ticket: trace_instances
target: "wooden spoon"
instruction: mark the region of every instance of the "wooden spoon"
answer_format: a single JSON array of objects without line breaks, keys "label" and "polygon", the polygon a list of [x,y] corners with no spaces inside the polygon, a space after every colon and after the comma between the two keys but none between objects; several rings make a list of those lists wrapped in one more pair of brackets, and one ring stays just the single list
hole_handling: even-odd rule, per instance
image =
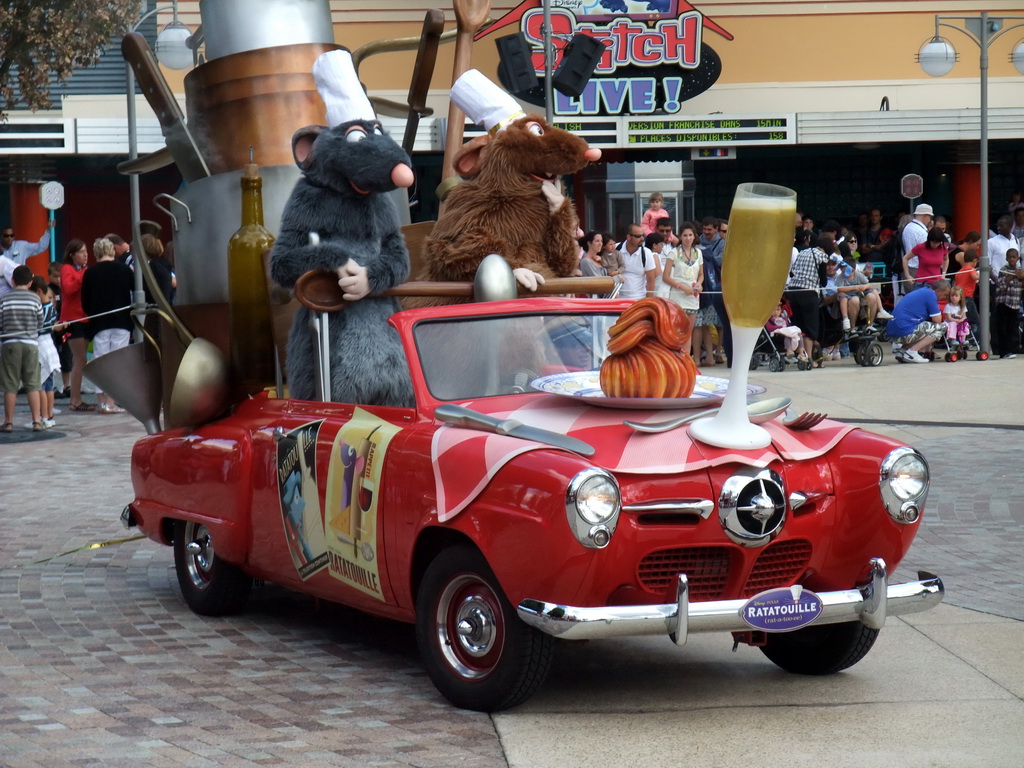
[{"label": "wooden spoon", "polygon": [[[336,272],[321,270],[313,270],[303,274],[296,283],[294,293],[299,302],[314,311],[333,312],[341,310],[353,302],[344,300]],[[533,293],[520,287],[520,296],[536,296],[570,294],[608,294],[614,286],[614,279],[607,277],[570,277],[566,278],[550,278]],[[474,292],[474,283],[415,281],[400,284],[377,295],[386,296],[412,296],[473,298]]]},{"label": "wooden spoon", "polygon": [[[475,33],[485,22],[490,9],[490,0],[454,0],[454,9],[457,25],[452,82],[453,83],[471,67],[473,38]],[[462,147],[465,118],[465,113],[452,102],[450,102],[441,181],[454,175],[454,155]]]}]

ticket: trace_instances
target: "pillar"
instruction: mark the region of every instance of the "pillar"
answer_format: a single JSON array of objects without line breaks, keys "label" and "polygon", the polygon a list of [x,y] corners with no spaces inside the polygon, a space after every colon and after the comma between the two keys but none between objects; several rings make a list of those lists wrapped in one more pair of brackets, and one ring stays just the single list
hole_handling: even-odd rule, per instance
[{"label": "pillar", "polygon": [[967,163],[953,165],[953,214],[956,225],[956,238],[963,238],[970,230],[976,230],[982,234],[983,240],[987,240],[987,228],[983,228],[980,218],[981,194],[980,165],[976,163]]},{"label": "pillar", "polygon": [[[9,186],[11,219],[9,223],[15,231],[16,239],[32,242],[38,241],[48,228],[48,212],[40,203],[39,192],[40,184],[33,182],[11,182]],[[42,253],[31,257],[25,262],[34,273],[46,277],[50,256],[48,249]]]}]

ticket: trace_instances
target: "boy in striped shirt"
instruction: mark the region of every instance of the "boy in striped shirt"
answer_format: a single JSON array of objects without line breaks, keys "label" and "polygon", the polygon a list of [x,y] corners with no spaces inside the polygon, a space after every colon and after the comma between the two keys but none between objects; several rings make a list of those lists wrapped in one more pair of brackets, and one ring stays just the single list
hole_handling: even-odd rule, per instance
[{"label": "boy in striped shirt", "polygon": [[31,289],[33,274],[27,266],[20,265],[12,273],[13,290],[0,297],[0,338],[3,342],[0,352],[0,388],[4,393],[4,422],[0,430],[7,432],[13,431],[13,418],[19,386],[23,383],[27,392],[33,431],[43,431],[40,415],[40,371],[37,338],[43,322],[43,308],[39,298]]}]

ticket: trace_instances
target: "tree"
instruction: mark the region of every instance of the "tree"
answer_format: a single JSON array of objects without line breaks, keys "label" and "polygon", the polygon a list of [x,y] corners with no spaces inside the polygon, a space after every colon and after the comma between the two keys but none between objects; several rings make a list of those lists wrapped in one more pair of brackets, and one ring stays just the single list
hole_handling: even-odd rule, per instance
[{"label": "tree", "polygon": [[103,49],[115,34],[122,33],[139,17],[141,5],[140,0],[0,0],[0,121],[5,120],[7,111],[20,107],[34,110],[50,108],[49,93],[53,79],[64,82],[74,69],[95,65]]}]

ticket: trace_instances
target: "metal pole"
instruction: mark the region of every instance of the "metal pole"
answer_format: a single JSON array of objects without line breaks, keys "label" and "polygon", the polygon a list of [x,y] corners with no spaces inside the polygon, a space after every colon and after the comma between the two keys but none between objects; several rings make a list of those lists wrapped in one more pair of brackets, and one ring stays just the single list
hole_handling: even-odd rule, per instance
[{"label": "metal pole", "polygon": [[553,45],[551,19],[551,0],[543,0],[544,47],[544,65],[545,81],[544,85],[545,115],[546,122],[551,126],[554,122],[554,102],[552,75],[553,63]]},{"label": "metal pole", "polygon": [[987,86],[988,72],[989,21],[987,12],[982,12],[979,37],[980,53],[980,200],[981,210],[982,244],[979,262],[979,306],[981,339],[979,340],[982,351],[991,354],[990,325],[990,286],[991,266],[987,245],[989,237],[989,179],[988,156],[988,118],[987,114],[988,102]]},{"label": "metal pole", "polygon": [[[131,226],[130,239],[135,260],[146,257],[141,250],[141,238],[139,224],[141,216],[140,207],[140,183],[137,173],[129,174]],[[126,63],[128,139],[129,160],[135,160],[137,156],[137,122],[135,98],[135,78],[131,65]],[[138,263],[133,265],[134,273],[133,310],[139,312],[144,311],[146,304],[144,287],[143,270]],[[142,330],[137,325],[134,331],[134,341],[138,343],[143,341]]]}]

